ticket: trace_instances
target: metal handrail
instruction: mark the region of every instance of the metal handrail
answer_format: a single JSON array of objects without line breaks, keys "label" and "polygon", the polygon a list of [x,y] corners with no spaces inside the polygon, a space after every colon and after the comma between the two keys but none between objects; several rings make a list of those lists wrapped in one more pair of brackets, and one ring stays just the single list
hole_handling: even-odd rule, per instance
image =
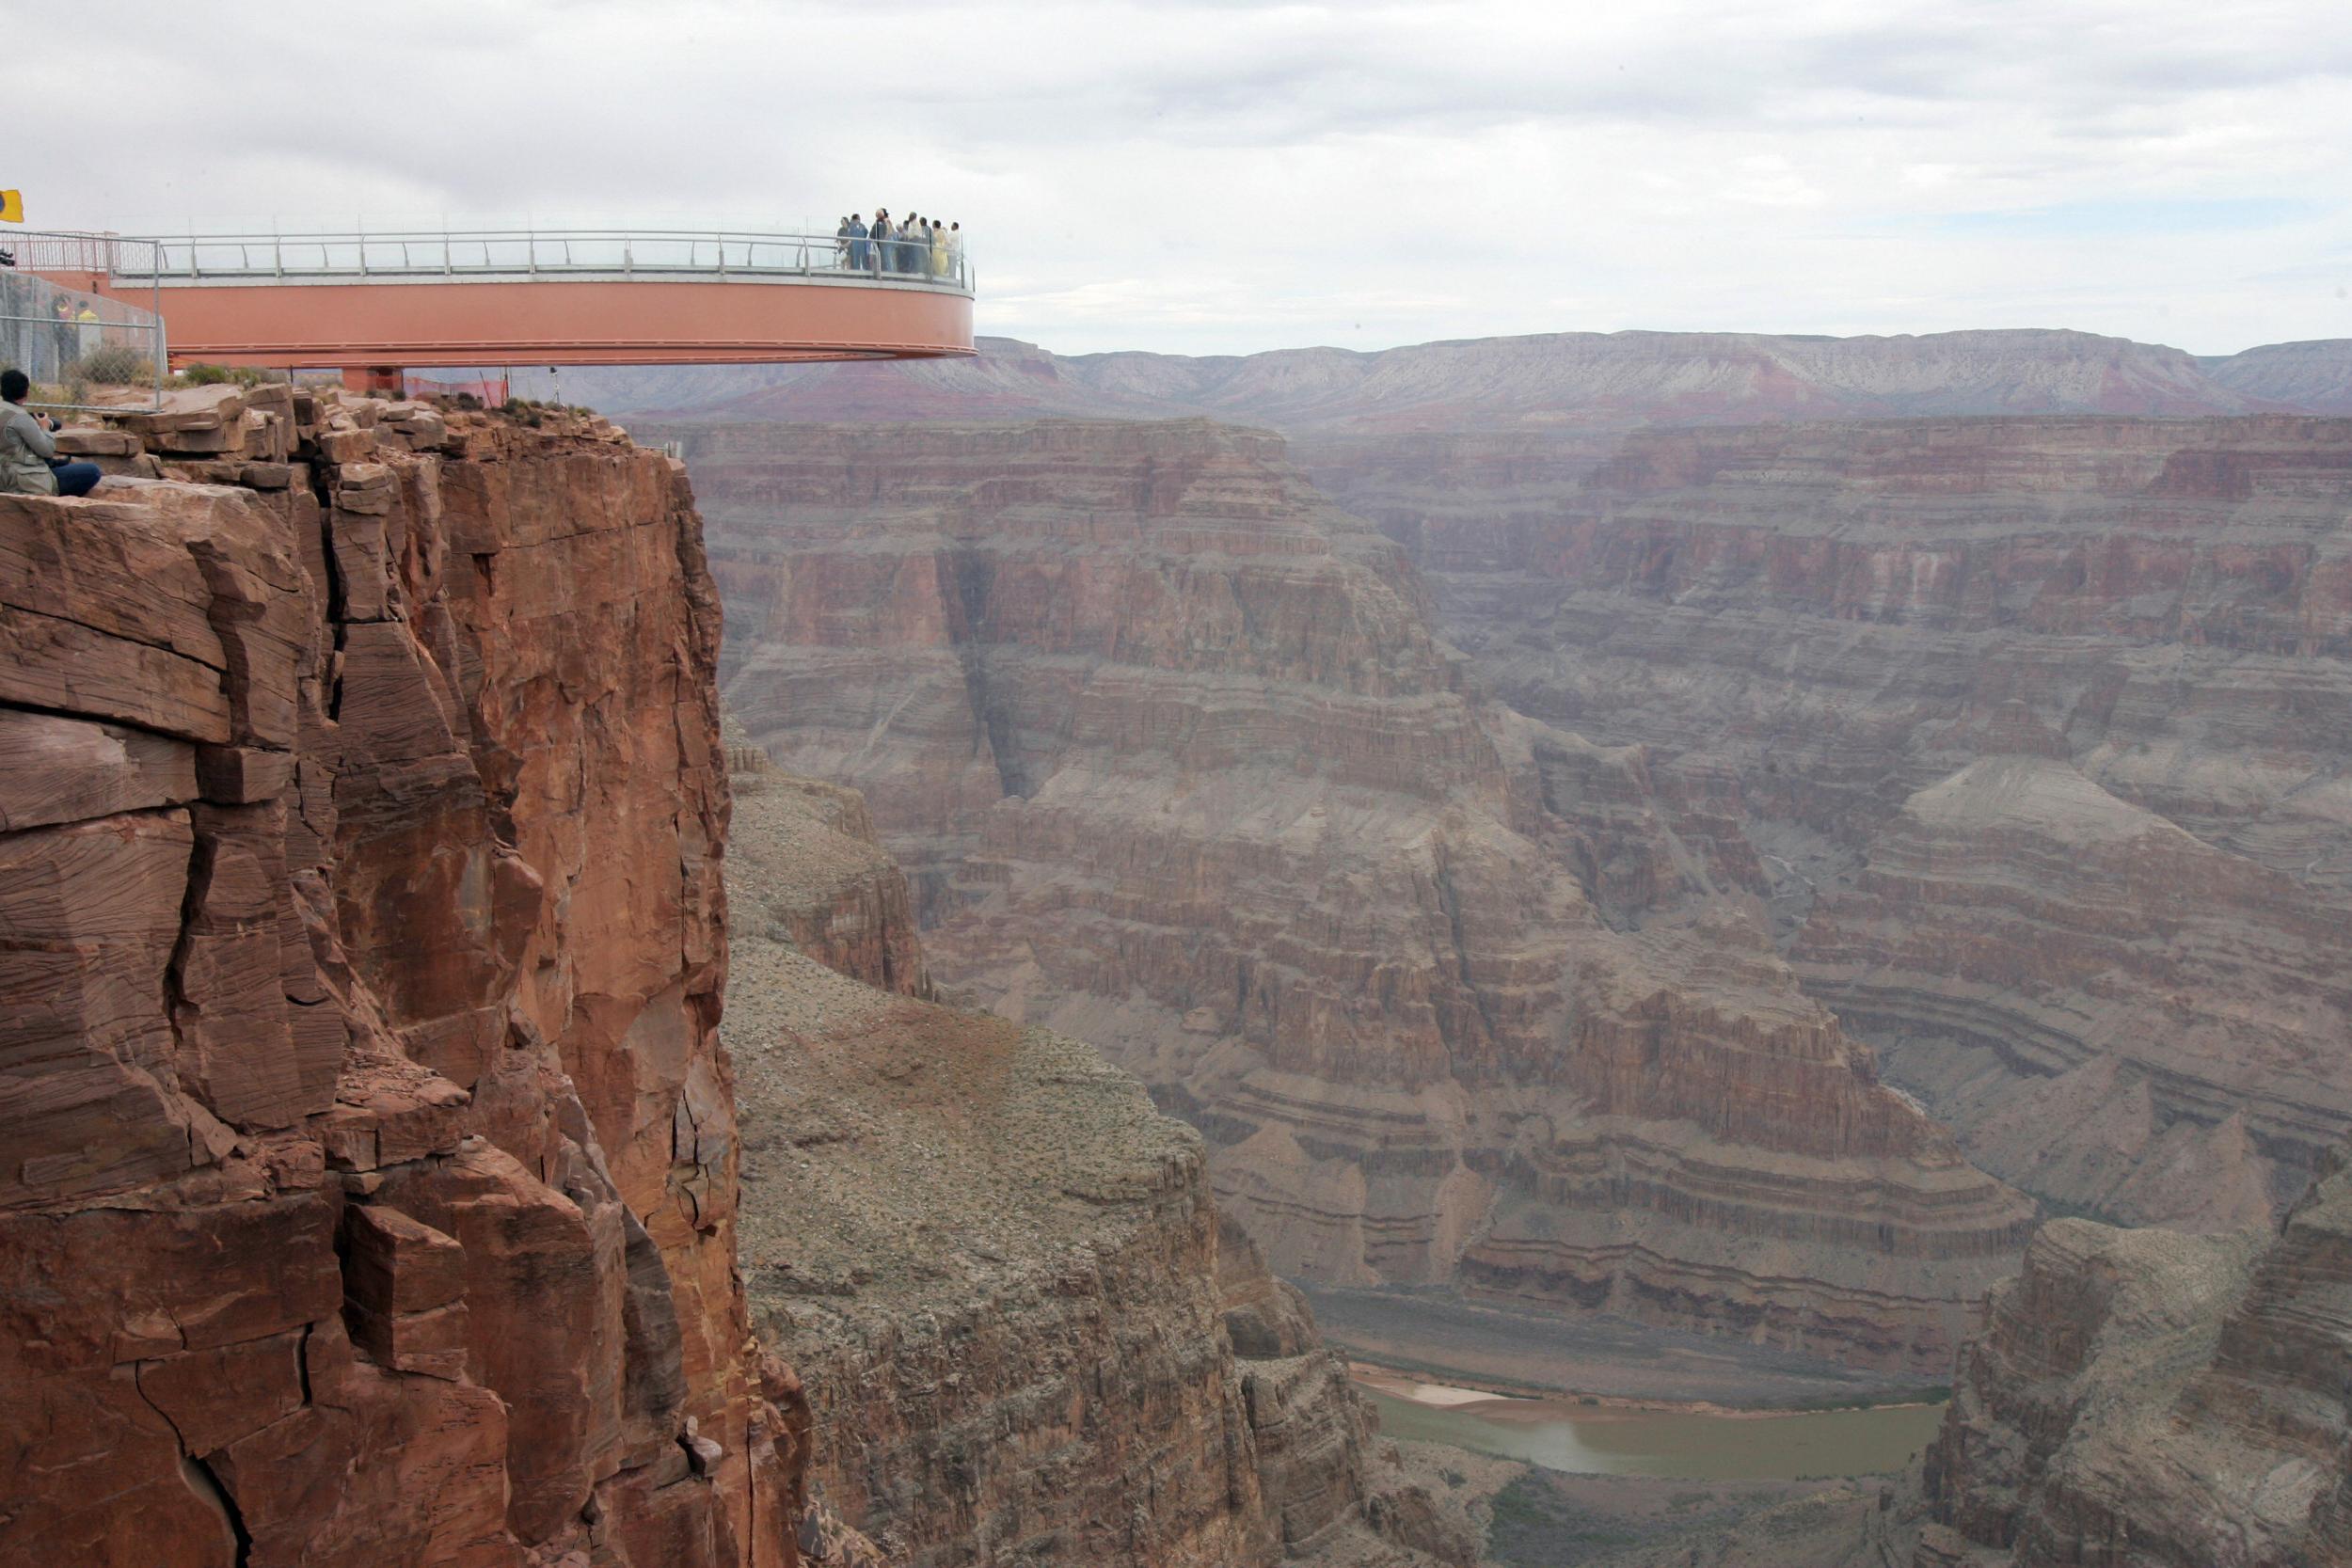
[{"label": "metal handrail", "polygon": [[[848,278],[859,276],[972,292],[974,276],[969,247],[962,248],[955,272],[931,272],[927,251],[909,267],[889,266],[867,241],[864,269],[850,265],[850,242],[833,234],[649,229],[521,230],[142,236],[138,248],[151,246],[152,262],[142,267],[131,253],[116,253],[115,276],[169,285],[250,277],[286,278],[524,276],[577,274]],[[715,259],[702,258],[700,245],[713,244]],[[479,250],[478,263],[465,253]]]}]

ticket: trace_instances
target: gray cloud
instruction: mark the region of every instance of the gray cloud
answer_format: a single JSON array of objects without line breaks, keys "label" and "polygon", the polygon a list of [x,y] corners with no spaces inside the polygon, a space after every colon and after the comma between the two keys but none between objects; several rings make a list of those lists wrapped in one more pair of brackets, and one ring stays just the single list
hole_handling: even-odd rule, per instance
[{"label": "gray cloud", "polygon": [[[2124,333],[2215,353],[2276,339],[2352,334],[2344,267],[2351,232],[2352,39],[2335,3],[2258,3],[2217,9],[2173,0],[1895,5],[1823,0],[1576,8],[1511,3],[1289,7],[1185,0],[1008,5],[678,3],[411,0],[397,16],[277,0],[194,13],[180,4],[119,5],[103,73],[23,72],[15,85],[21,124],[58,130],[26,186],[36,223],[109,225],[584,219],[791,223],[885,202],[963,219],[981,268],[983,326],[1076,351],[1129,346],[1219,353],[1323,341],[1352,347],[1495,332],[1645,325],[1854,332],[2040,324]],[[2101,207],[2133,222],[2064,221]]]}]

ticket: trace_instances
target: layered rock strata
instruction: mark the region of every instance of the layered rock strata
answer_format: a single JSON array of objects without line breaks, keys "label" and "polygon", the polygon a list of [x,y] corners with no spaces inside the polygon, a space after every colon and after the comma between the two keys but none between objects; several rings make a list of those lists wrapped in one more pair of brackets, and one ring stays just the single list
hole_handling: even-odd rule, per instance
[{"label": "layered rock strata", "polygon": [[1953,1403],[1924,1465],[1932,1521],[1922,1532],[1915,1562],[2159,1568],[2352,1561],[2352,1410],[2345,1394],[2352,1363],[2352,1178],[2335,1157],[2276,1232],[2192,1236],[2060,1220],[2044,1228],[2029,1251],[2024,1275],[1994,1291],[1987,1331],[1963,1354]]},{"label": "layered rock strata", "polygon": [[[1965,333],[1875,341],[1646,334],[1486,340],[1357,355],[1320,350],[1203,361],[1141,354],[1063,357],[1008,341],[956,368],[779,371],[755,388],[714,377],[609,388],[615,397],[760,420],[1019,418],[1072,410],[1139,418],[1198,410],[1280,425],[1318,486],[1403,544],[1428,576],[1440,627],[1516,708],[1612,745],[1639,746],[1662,793],[1689,784],[1715,795],[1768,879],[1778,942],[1791,944],[1820,893],[1837,891],[1907,799],[1987,755],[2066,760],[2102,790],[2293,882],[2296,927],[2352,918],[2352,809],[2344,794],[2346,431],[2341,419],[2146,419],[2279,409],[2344,413],[2344,341],[2278,344],[2216,358],[2067,333]],[[2171,879],[2162,872],[2057,893],[2086,900],[2037,951],[1996,955],[1930,923],[1903,936],[1917,951],[1971,955],[1974,966],[1924,975],[1903,966],[1856,991],[1851,933],[1834,930],[1818,991],[1853,1014],[1900,1080],[1961,1130],[1974,1156],[2062,1206],[2190,1225],[2243,1217],[2255,1192],[2276,1212],[2343,1127],[2340,1082],[2318,1084],[2316,1119],[2281,1114],[2201,1042],[2150,1061],[2100,1038],[2229,1035],[2241,1002],[2158,982],[2182,1023],[2148,1022],[2056,974],[2071,947],[2095,993],[2102,912]],[[2303,1030],[2287,1075],[2301,1088],[2347,1057],[2341,1020],[2251,1019],[2258,1040]],[[2099,1166],[2038,1157],[2073,1116],[2099,1125]],[[1981,1001],[2027,968],[2042,972],[2030,1019]],[[2262,910],[2244,911],[2247,944],[2309,969]],[[1900,421],[1721,428],[1738,420],[1885,418]]]},{"label": "layered rock strata", "polygon": [[726,951],[718,859],[727,811],[711,676],[719,623],[683,471],[596,420],[534,430],[408,404],[341,403],[277,388],[184,393],[161,414],[124,421],[170,481],[110,481],[89,500],[0,497],[0,1559],[115,1565],[788,1564],[801,1455],[795,1433],[763,1400],[734,1262],[736,1150],[729,1069],[716,1038]]},{"label": "layered rock strata", "polygon": [[1816,907],[1793,957],[1852,1028],[1897,1043],[1901,1072],[1965,1128],[1972,1153],[2026,1184],[2099,1212],[2215,1229],[2267,1221],[2280,1185],[2310,1168],[2312,1151],[2352,1122],[2352,967],[2344,963],[2344,912],[2289,875],[2206,842],[2168,818],[2108,793],[2061,758],[1995,754],[1920,791],[1869,844],[1868,862]]},{"label": "layered rock strata", "polygon": [[[2352,1024],[2329,933],[2352,917],[2352,816],[2344,737],[2352,732],[2352,422],[2266,418],[2233,420],[2002,420],[1645,433],[1581,480],[1452,493],[1431,560],[1443,621],[1516,708],[1612,745],[1640,747],[1656,778],[1701,780],[1756,856],[1799,974],[1887,1056],[1891,1074],[1960,1129],[1972,1158],[2064,1204],[2137,1219],[2236,1223],[2288,1201],[2347,1121]],[[2096,1155],[2060,1133],[2095,1126]]]},{"label": "layered rock strata", "polygon": [[907,863],[934,974],[1006,1016],[1097,1041],[1209,1135],[1217,1194],[1282,1271],[1346,1283],[1459,1283],[1560,1307],[1602,1307],[1925,1371],[1944,1365],[1978,1295],[2022,1245],[2030,1209],[1971,1167],[1798,990],[1766,942],[1759,863],[1704,780],[1658,789],[1643,757],[1516,720],[1469,689],[1397,546],[1315,498],[1271,436],[1198,422],[890,429],[694,427],[688,436],[731,614],[724,682],[748,732],[790,766],[866,789],[884,837]]}]

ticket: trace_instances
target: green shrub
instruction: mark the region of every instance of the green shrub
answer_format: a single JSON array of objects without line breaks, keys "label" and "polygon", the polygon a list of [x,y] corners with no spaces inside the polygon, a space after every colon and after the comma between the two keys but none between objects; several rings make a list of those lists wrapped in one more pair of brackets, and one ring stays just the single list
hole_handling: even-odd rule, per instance
[{"label": "green shrub", "polygon": [[289,380],[286,372],[248,366],[228,366],[196,363],[189,366],[180,373],[178,380],[181,385],[196,387],[232,383],[243,389]]},{"label": "green shrub", "polygon": [[98,348],[83,356],[69,375],[102,385],[130,385],[152,381],[154,374],[153,361],[134,347],[126,345],[110,345]]}]

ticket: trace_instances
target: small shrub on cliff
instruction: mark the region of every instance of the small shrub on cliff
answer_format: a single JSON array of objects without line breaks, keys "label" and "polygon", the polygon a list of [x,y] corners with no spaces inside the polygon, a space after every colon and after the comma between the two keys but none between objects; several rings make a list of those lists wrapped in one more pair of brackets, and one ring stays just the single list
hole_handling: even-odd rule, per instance
[{"label": "small shrub on cliff", "polygon": [[545,411],[552,407],[524,398],[509,398],[498,411],[506,417],[531,428],[537,428],[543,423]]},{"label": "small shrub on cliff", "polygon": [[103,385],[126,385],[152,381],[154,372],[152,360],[128,345],[110,345],[98,348],[83,356],[70,373],[83,380]]},{"label": "small shrub on cliff", "polygon": [[199,363],[187,367],[177,378],[180,385],[197,387],[231,383],[245,388],[286,381],[287,372],[250,366],[225,366]]}]

